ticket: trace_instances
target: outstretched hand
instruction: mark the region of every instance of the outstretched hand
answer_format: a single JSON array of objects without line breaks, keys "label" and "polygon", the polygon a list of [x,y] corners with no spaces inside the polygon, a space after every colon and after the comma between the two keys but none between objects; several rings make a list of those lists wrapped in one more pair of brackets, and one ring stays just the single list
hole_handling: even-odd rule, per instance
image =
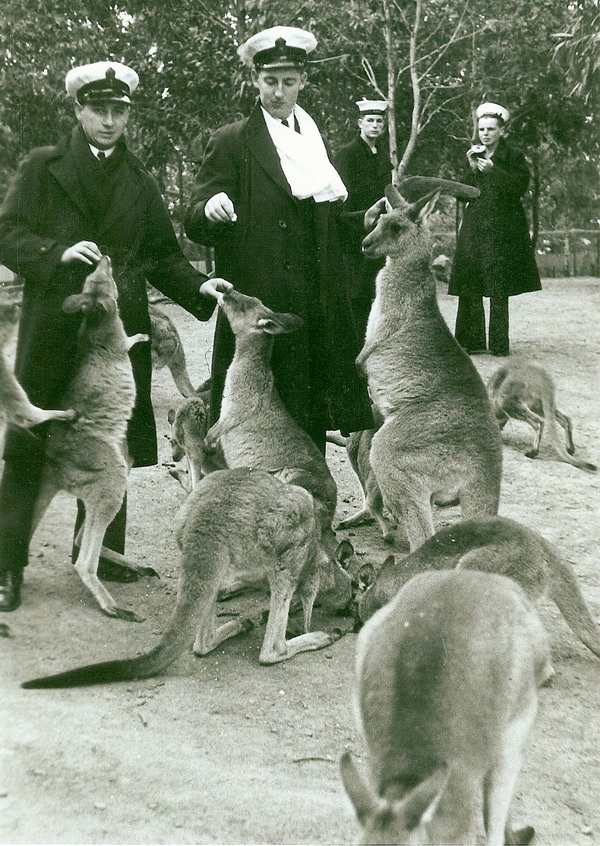
[{"label": "outstretched hand", "polygon": [[77,261],[90,265],[94,264],[99,261],[102,255],[100,249],[94,242],[88,241],[80,241],[65,250],[61,257],[61,263],[65,264]]},{"label": "outstretched hand", "polygon": [[199,289],[200,293],[205,296],[210,296],[218,300],[221,300],[221,295],[233,289],[232,283],[222,278],[218,277],[208,279],[204,282],[202,284]]}]

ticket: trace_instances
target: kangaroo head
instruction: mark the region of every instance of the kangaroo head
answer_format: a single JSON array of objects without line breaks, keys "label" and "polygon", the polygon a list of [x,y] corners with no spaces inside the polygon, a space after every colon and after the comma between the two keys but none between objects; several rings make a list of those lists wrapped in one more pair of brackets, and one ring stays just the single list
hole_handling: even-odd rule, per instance
[{"label": "kangaroo head", "polygon": [[87,315],[97,314],[99,316],[107,315],[114,316],[117,310],[116,302],[118,295],[117,287],[112,272],[110,256],[103,255],[98,262],[97,266],[86,278],[81,293],[67,297],[64,301],[62,308],[65,313],[72,313],[80,311]]},{"label": "kangaroo head", "polygon": [[440,190],[434,190],[412,203],[408,203],[393,185],[387,185],[385,195],[385,206],[381,200],[368,210],[365,216],[365,225],[373,227],[362,242],[362,250],[365,257],[376,259],[384,256],[397,257],[413,251],[429,251],[426,223],[440,195]]},{"label": "kangaroo head", "polygon": [[245,295],[233,289],[222,294],[220,298],[220,307],[227,317],[235,337],[256,334],[265,334],[274,335],[292,332],[301,326],[303,322],[299,316],[288,313],[277,313],[265,306],[258,298]]},{"label": "kangaroo head", "polygon": [[343,785],[354,807],[357,818],[363,829],[363,833],[360,842],[364,844],[418,844],[422,846],[427,844],[462,843],[473,842],[464,838],[469,835],[470,814],[455,816],[450,820],[444,808],[448,777],[446,769],[442,767],[414,786],[405,791],[401,786],[391,785],[383,797],[377,796],[359,772],[350,753],[346,751],[341,758],[340,766]]},{"label": "kangaroo head", "polygon": [[187,437],[191,436],[198,445],[202,444],[206,435],[208,410],[204,399],[200,397],[192,397],[183,401],[176,410],[170,408],[167,418],[171,428],[170,442],[174,461],[181,461],[187,454]]}]

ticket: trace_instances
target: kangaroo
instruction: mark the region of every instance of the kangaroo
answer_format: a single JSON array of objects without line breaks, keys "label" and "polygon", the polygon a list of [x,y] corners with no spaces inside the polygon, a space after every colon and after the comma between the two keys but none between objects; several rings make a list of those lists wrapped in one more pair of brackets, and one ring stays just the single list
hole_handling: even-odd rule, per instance
[{"label": "kangaroo", "polygon": [[175,325],[165,312],[153,305],[149,305],[149,311],[151,326],[151,348],[152,364],[155,369],[169,368],[178,391],[184,397],[191,397],[196,394],[196,390],[191,383],[188,371],[184,349],[178,332]]},{"label": "kangaroo", "polygon": [[72,409],[62,410],[44,410],[32,404],[29,400],[25,391],[17,380],[5,356],[5,349],[18,322],[20,309],[18,303],[0,300],[0,427],[9,424],[21,427],[28,428],[52,420],[73,420],[76,412]]},{"label": "kangaroo", "polygon": [[460,569],[476,570],[504,575],[513,579],[534,603],[548,597],[556,604],[570,629],[596,656],[600,657],[600,628],[594,620],[581,591],[577,577],[571,564],[561,556],[555,547],[536,532],[510,519],[503,517],[471,519],[443,529],[427,540],[419,549],[399,562],[390,555],[376,576],[371,564],[363,565],[357,577],[363,588],[355,597],[359,620],[365,622],[381,607],[392,599],[404,584],[417,573],[433,570]]},{"label": "kangaroo", "polygon": [[[310,631],[312,608],[328,560],[319,543],[319,528],[312,496],[301,487],[283,482],[265,471],[242,468],[213,472],[198,482],[185,502],[178,521],[177,540],[181,553],[181,565],[176,608],[160,643],[151,651],[136,658],[99,663],[23,683],[24,688],[68,687],[150,677],[163,670],[178,657],[193,640],[193,631],[197,630],[193,651],[200,656],[207,654],[225,640],[253,627],[249,620],[232,620],[218,626],[216,608],[218,593],[224,582],[234,579],[251,584],[265,580],[269,583],[271,595],[268,619],[259,659],[260,664],[270,664],[286,660],[301,652],[324,648],[342,636],[338,629],[332,633]],[[295,590],[300,598],[304,613],[304,634],[286,640],[286,628],[291,600]]]},{"label": "kangaroo", "polygon": [[361,844],[474,844],[482,796],[486,844],[530,843],[535,831],[530,826],[515,833],[509,824],[509,808],[521,764],[522,750],[537,710],[538,688],[553,674],[545,632],[533,605],[515,582],[501,575],[468,571],[422,573],[411,579],[388,605],[378,611],[359,633],[357,645],[358,714],[369,755],[370,783],[365,782],[348,751],[341,758],[341,777],[363,830]]},{"label": "kangaroo", "polygon": [[[505,426],[510,418],[526,421],[534,430],[534,438],[531,450],[525,453],[528,458],[538,457],[542,435],[545,428],[554,449],[560,459],[580,469],[592,472],[597,470],[596,465],[574,457],[575,448],[573,440],[571,419],[556,408],[555,399],[555,386],[549,373],[537,363],[518,358],[512,358],[492,375],[488,383],[488,389],[492,406],[501,429]],[[556,424],[556,420],[562,427],[566,436],[567,449],[562,445]]]},{"label": "kangaroo", "polygon": [[[386,507],[394,519],[402,523],[412,551],[434,533],[431,502],[435,497],[459,497],[463,518],[498,513],[502,459],[501,439],[483,382],[470,359],[455,340],[442,317],[436,299],[435,284],[429,271],[430,241],[425,224],[441,191],[435,191],[410,204],[404,200],[396,188],[389,186],[385,191],[389,210],[383,213],[381,200],[366,213],[365,221],[375,225],[362,242],[364,255],[375,259],[386,255],[386,263],[376,278],[376,294],[369,317],[364,346],[356,361],[367,375],[370,395],[383,418],[383,425],[373,436],[369,458]],[[443,181],[442,190],[467,197],[470,187]]]},{"label": "kangaroo", "polygon": [[[62,306],[66,313],[83,312],[79,341],[79,359],[76,371],[66,389],[66,404],[77,411],[77,419],[67,424],[51,423],[46,451],[46,462],[34,516],[34,530],[57,492],[63,489],[84,502],[86,515],[77,543],[79,547],[75,568],[83,582],[96,599],[102,611],[109,616],[131,621],[142,621],[131,611],[119,608],[96,574],[105,530],[118,512],[126,491],[129,466],[125,453],[127,423],[131,415],[135,399],[135,385],[128,352],[133,344],[149,339],[140,333],[128,339],[118,313],[117,290],[108,256],[102,256],[95,269],[86,279],[81,293],[67,297]],[[130,563],[115,554],[120,562],[141,574],[157,575],[153,569]]]},{"label": "kangaroo", "polygon": [[207,403],[203,397],[196,396],[184,400],[176,410],[170,409],[168,413],[168,421],[171,426],[171,445],[174,462],[178,462],[187,457],[189,467],[190,479],[189,483],[185,481],[183,471],[175,470],[170,473],[178,479],[187,492],[195,488],[204,474],[203,470],[204,460],[204,442],[208,429],[208,410]]},{"label": "kangaroo", "polygon": [[[301,319],[297,315],[272,312],[260,300],[233,290],[219,294],[219,305],[228,319],[235,338],[235,353],[226,375],[220,417],[209,431],[205,440],[205,471],[215,467],[249,467],[277,472],[279,479],[302,486],[314,497],[323,546],[335,563],[336,541],[332,526],[337,500],[337,487],[324,457],[308,434],[299,426],[286,409],[275,387],[270,362],[275,335],[292,331],[300,325]],[[336,582],[338,610],[351,602],[351,582],[348,574],[334,566]]]}]

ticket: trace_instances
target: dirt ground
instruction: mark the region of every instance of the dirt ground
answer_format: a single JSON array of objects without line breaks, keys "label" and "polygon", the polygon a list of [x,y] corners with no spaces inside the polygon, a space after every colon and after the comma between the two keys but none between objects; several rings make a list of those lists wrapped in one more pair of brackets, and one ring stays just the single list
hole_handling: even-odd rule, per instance
[{"label": "dirt ground", "polygon": [[[157,568],[162,578],[108,586],[121,603],[147,618],[140,625],[104,617],[67,562],[75,504],[67,497],[57,497],[32,543],[22,608],[0,620],[10,627],[9,637],[1,639],[3,696],[0,729],[0,838],[3,843],[342,844],[355,842],[359,831],[338,775],[338,758],[346,747],[354,750],[364,765],[366,754],[355,726],[352,701],[356,635],[350,634],[323,651],[301,655],[280,665],[261,667],[257,662],[264,626],[227,643],[202,660],[187,652],[161,677],[144,681],[59,691],[24,691],[18,686],[23,680],[89,662],[134,655],[157,642],[174,603],[178,563],[172,525],[185,494],[164,465],[171,461],[166,416],[178,398],[167,370],[155,376],[155,402],[162,464],[131,473],[128,554]],[[600,844],[600,662],[577,641],[552,605],[541,610],[551,636],[556,674],[551,687],[542,690],[539,715],[529,742],[513,808],[515,824],[533,823],[540,844]],[[600,460],[600,406],[598,398],[598,279],[546,279],[543,291],[511,300],[513,351],[533,355],[555,375],[560,408],[572,416],[579,453],[593,461]],[[590,606],[600,618],[600,575],[598,567],[599,478],[555,460],[549,448],[534,462],[523,456],[532,432],[525,424],[511,423],[504,429],[505,461],[501,513],[534,528],[559,546],[574,564]],[[195,384],[207,375],[212,324],[198,324],[175,305],[164,306],[180,329]],[[360,508],[360,491],[342,448],[329,446],[328,460],[339,484],[339,518]],[[379,565],[387,554],[373,526],[346,532],[361,559]],[[230,602],[222,610],[233,613],[267,606],[266,596],[255,595]],[[473,359],[485,380],[499,364],[498,359],[482,355]],[[440,288],[440,305],[452,326],[457,301]],[[459,518],[454,507],[437,512],[440,527]],[[316,627],[338,625],[316,615]]]}]

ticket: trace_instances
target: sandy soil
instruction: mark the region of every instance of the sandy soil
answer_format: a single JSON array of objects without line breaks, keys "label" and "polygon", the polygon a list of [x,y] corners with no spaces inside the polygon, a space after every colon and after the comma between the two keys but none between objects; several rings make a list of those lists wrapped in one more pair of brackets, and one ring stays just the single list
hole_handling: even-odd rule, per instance
[{"label": "sandy soil", "polygon": [[[359,831],[338,777],[338,759],[344,748],[352,748],[364,762],[364,749],[355,727],[352,706],[355,636],[351,634],[321,652],[304,654],[277,666],[259,667],[257,659],[264,628],[228,642],[203,660],[187,653],[162,676],[147,681],[60,691],[23,691],[18,684],[26,679],[87,662],[137,654],[158,641],[174,601],[178,563],[172,525],[185,493],[168,474],[167,410],[179,399],[167,371],[159,371],[154,382],[162,465],[132,472],[128,553],[158,569],[162,578],[109,587],[116,597],[147,619],[141,625],[104,618],[67,561],[75,505],[68,497],[57,497],[33,541],[22,608],[0,620],[9,626],[9,637],[1,640],[3,697],[0,727],[0,838],[3,843],[270,843],[353,843]],[[533,823],[543,844],[600,844],[599,786],[600,782],[600,662],[575,639],[552,605],[541,612],[551,634],[556,678],[541,694],[540,712],[531,737],[514,804],[515,823]],[[546,280],[543,292],[511,300],[513,351],[534,355],[556,376],[560,408],[573,417],[578,452],[592,460],[600,459],[597,320],[599,279]],[[536,462],[523,457],[532,433],[524,424],[512,423],[505,430],[505,468],[501,513],[524,522],[556,543],[574,563],[592,610],[600,617],[600,577],[597,565],[599,478],[557,461],[547,449]],[[194,383],[206,377],[212,325],[199,325],[174,305],[164,306],[181,330]],[[359,488],[341,448],[330,446],[328,458],[339,485],[339,517],[360,507]],[[379,565],[387,553],[373,527],[347,532],[361,560]],[[256,596],[231,602],[223,609],[230,613],[267,606],[266,597]],[[498,359],[482,355],[473,359],[485,379],[499,364]],[[440,290],[441,308],[452,323],[457,301]],[[458,509],[438,512],[439,526],[457,519]],[[315,625],[334,625],[317,614]]]}]

